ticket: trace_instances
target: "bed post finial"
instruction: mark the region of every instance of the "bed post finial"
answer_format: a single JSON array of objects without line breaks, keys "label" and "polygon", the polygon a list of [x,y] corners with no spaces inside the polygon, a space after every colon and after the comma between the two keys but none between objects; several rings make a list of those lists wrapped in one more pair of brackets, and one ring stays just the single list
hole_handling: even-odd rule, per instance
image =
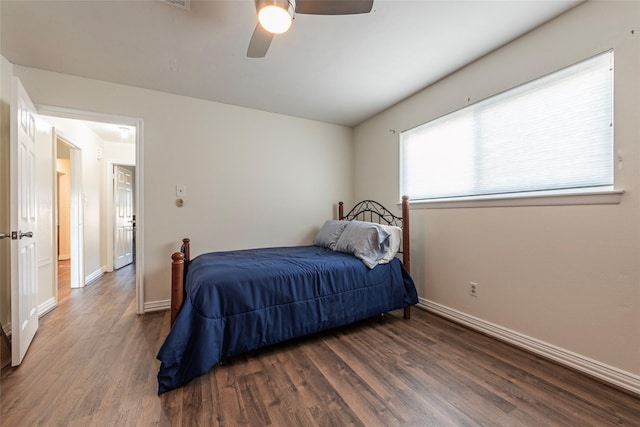
[{"label": "bed post finial", "polygon": [[343,203],[341,200],[338,204],[338,218],[339,220],[343,220],[344,218],[343,207]]},{"label": "bed post finial", "polygon": [[190,260],[190,239],[188,238],[184,238],[183,241],[183,245],[184,249],[183,251],[186,263],[188,263]]},{"label": "bed post finial", "polygon": [[183,281],[184,269],[184,261],[185,257],[182,252],[176,252],[172,254],[172,268],[171,291],[171,325],[172,327],[183,302],[183,293],[184,285]]}]

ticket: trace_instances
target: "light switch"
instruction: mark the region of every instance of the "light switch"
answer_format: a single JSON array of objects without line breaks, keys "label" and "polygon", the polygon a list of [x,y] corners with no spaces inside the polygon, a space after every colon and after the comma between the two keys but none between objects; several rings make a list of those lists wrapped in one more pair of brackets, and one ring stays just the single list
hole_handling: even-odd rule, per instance
[{"label": "light switch", "polygon": [[186,195],[186,186],[181,184],[177,184],[179,185],[176,185],[176,197],[185,197]]}]

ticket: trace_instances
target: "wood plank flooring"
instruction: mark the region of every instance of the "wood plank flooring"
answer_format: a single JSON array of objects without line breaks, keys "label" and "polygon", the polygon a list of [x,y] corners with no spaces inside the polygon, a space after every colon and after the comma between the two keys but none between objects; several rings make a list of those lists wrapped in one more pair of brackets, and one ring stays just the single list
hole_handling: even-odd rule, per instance
[{"label": "wood plank flooring", "polygon": [[70,295],[71,289],[71,277],[70,260],[62,260],[58,262],[58,301],[59,305],[64,304]]},{"label": "wood plank flooring", "polygon": [[169,311],[140,316],[135,314],[134,267],[127,267],[104,277],[86,288],[71,290],[59,307],[43,317],[35,340],[21,367],[3,369],[0,376],[0,425],[7,426],[353,426],[640,426],[640,399],[575,372],[416,308],[410,321],[403,320],[401,311],[388,314],[385,324],[373,319],[350,326],[264,349],[234,359],[181,388],[157,397],[156,375],[160,363],[154,357],[169,329]]}]

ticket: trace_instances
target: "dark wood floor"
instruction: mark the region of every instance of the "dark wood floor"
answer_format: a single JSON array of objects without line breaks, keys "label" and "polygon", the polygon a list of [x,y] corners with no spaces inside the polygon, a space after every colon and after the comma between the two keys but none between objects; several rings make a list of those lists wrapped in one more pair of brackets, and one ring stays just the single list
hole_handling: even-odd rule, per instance
[{"label": "dark wood floor", "polygon": [[70,285],[71,283],[71,279],[70,260],[62,260],[58,262],[58,304],[62,306],[70,295],[71,289]]},{"label": "dark wood floor", "polygon": [[178,390],[157,396],[156,374],[160,363],[154,358],[169,328],[169,312],[135,315],[134,267],[127,267],[83,289],[71,290],[59,307],[41,319],[40,328],[22,366],[3,369],[0,378],[0,424],[4,426],[194,426],[198,425],[295,426],[397,426],[577,426],[640,425],[640,399],[579,374],[418,309],[414,309],[412,321],[402,321],[400,312],[391,314],[383,324],[373,320],[258,351],[234,359]]}]

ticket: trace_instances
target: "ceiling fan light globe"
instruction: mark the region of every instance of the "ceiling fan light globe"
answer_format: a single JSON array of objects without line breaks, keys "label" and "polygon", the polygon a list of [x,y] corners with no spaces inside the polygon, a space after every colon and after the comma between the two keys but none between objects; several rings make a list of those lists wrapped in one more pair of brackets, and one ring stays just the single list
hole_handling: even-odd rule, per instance
[{"label": "ceiling fan light globe", "polygon": [[285,32],[290,28],[292,21],[292,17],[290,12],[279,6],[273,5],[267,5],[269,6],[262,7],[258,13],[258,19],[261,25],[265,30],[275,34],[281,34]]}]

